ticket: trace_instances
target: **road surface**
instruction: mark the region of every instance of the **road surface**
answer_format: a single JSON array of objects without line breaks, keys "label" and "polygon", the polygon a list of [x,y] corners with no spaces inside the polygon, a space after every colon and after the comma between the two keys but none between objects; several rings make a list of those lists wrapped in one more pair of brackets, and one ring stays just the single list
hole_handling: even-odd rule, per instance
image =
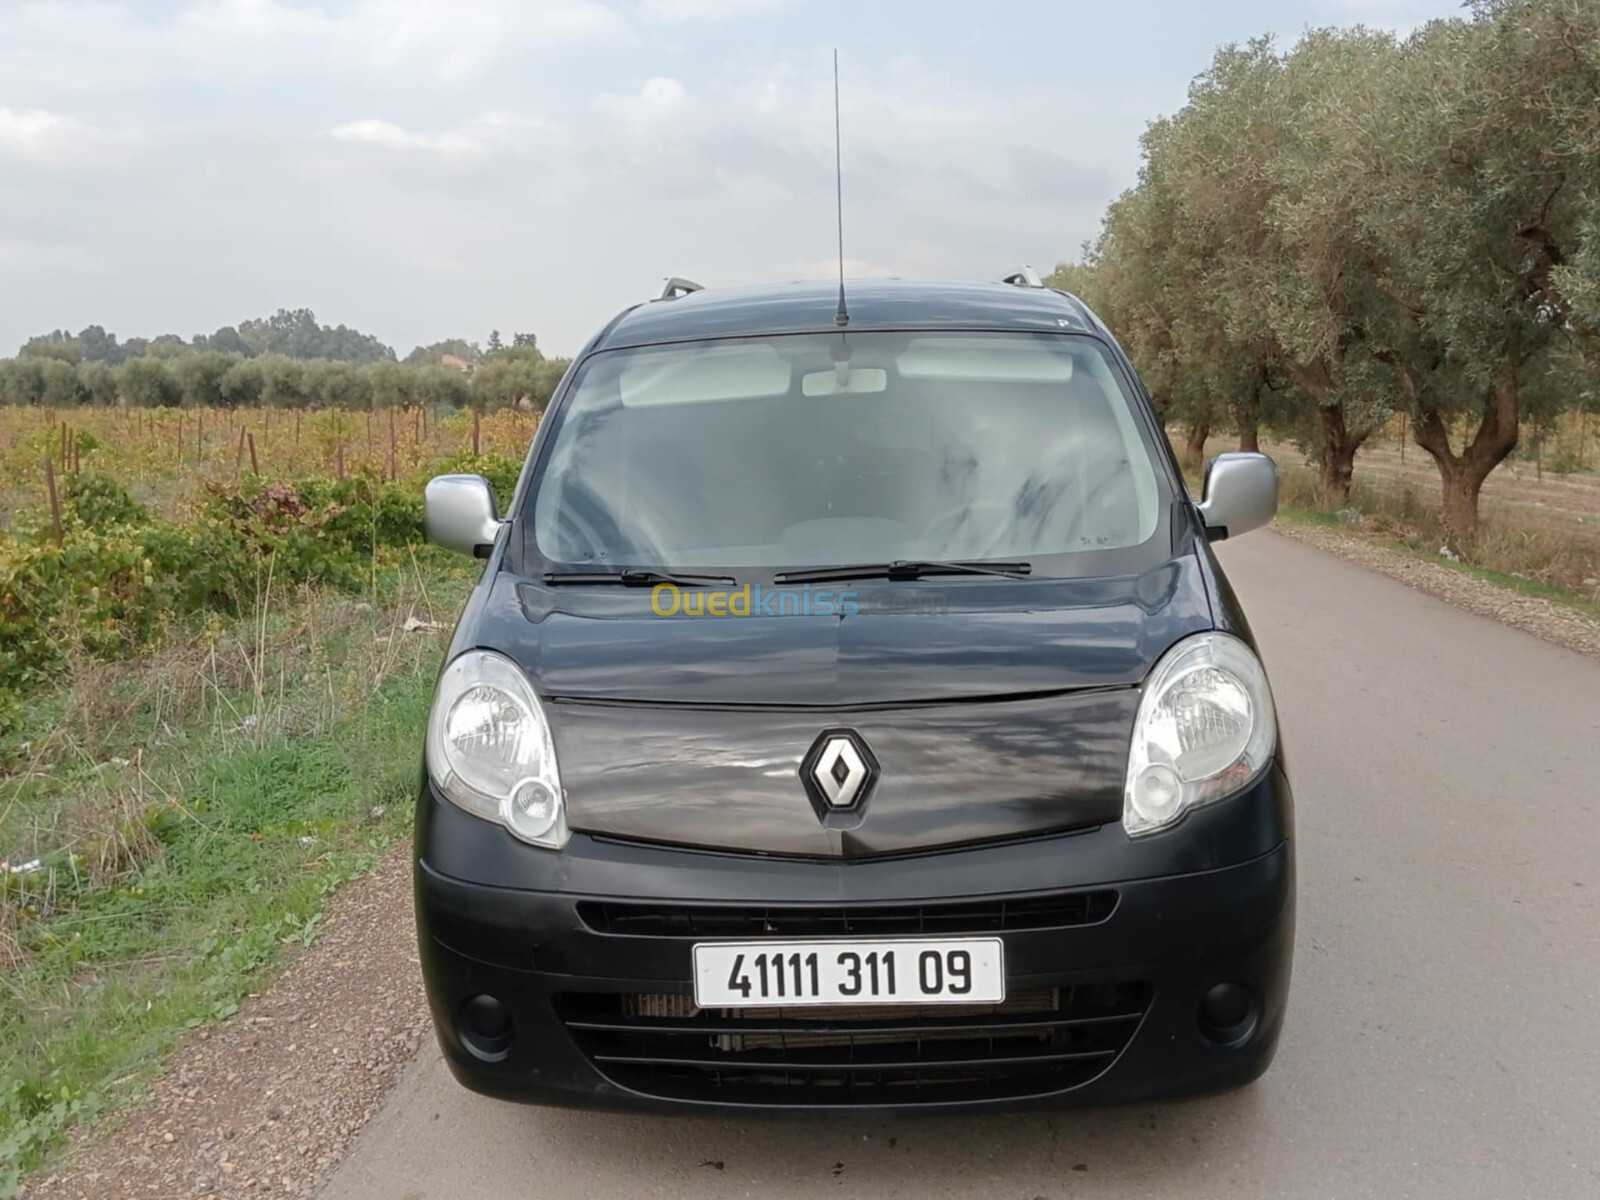
[{"label": "road surface", "polygon": [[1286,539],[1261,533],[1222,547],[1222,558],[1251,615],[1276,691],[1298,804],[1299,915],[1297,956],[1288,1022],[1276,1064],[1254,1087],[1223,1097],[1098,1112],[959,1120],[804,1123],[643,1118],[524,1108],[481,1099],[455,1086],[430,1043],[326,1186],[322,1200],[618,1200],[818,1197],[1029,1200],[1091,1197],[1374,1198],[1600,1198],[1600,664],[1474,616]]}]

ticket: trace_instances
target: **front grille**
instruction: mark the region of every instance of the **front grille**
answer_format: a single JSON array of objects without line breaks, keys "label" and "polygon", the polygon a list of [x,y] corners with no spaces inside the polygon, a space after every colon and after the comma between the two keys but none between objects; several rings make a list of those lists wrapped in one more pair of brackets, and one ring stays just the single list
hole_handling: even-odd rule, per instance
[{"label": "front grille", "polygon": [[1026,896],[907,905],[793,906],[646,903],[611,901],[585,901],[578,904],[578,915],[585,925],[596,932],[646,937],[706,938],[734,938],[927,935],[943,933],[970,934],[1077,927],[1102,922],[1112,914],[1118,899],[1116,890],[1104,889]]},{"label": "front grille", "polygon": [[1103,1073],[1127,1045],[1149,1006],[1153,989],[1146,983],[1107,983],[1016,991],[999,1005],[828,1006],[812,1008],[698,1009],[687,994],[572,994],[556,997],[557,1013],[584,1054],[613,1083],[642,1094],[668,1099],[756,1105],[915,1105],[1035,1096],[1079,1087]]}]

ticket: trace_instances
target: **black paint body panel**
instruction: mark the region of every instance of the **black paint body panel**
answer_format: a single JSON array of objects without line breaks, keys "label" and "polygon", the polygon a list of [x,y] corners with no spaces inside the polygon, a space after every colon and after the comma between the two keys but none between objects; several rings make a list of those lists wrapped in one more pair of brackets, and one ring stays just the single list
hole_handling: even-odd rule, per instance
[{"label": "black paint body panel", "polygon": [[[912,852],[1120,820],[1127,742],[1139,694],[1131,687],[1018,700],[881,708],[858,712],[584,704],[548,705],[569,798],[568,821],[577,830],[655,842],[812,857],[854,857]],[[883,773],[852,829],[827,828],[820,821],[799,777],[799,764],[823,728],[852,727],[876,755]]]},{"label": "black paint body panel", "polygon": [[[456,1079],[477,1092],[538,1103],[658,1111],[877,1116],[958,1109],[977,1112],[1132,1101],[1243,1085],[1264,1072],[1275,1054],[1289,990],[1295,919],[1292,801],[1283,771],[1275,768],[1243,794],[1194,812],[1170,831],[1134,841],[1116,824],[1078,833],[936,854],[849,862],[778,860],[610,842],[579,834],[563,853],[537,850],[423,792],[418,811],[418,842],[428,850],[415,869],[415,888],[423,971],[440,1046]],[[1139,979],[1154,987],[1153,1002],[1129,1045],[1104,1073],[1082,1086],[1023,1100],[895,1107],[691,1104],[639,1094],[609,1080],[584,1056],[555,1011],[558,995],[616,993],[689,993],[692,938],[630,937],[595,932],[578,916],[580,903],[597,899],[674,900],[762,905],[890,904],[978,897],[1031,897],[1064,889],[1116,885],[1119,899],[1110,919],[1090,926],[1004,934],[1008,989],[1070,986]],[[1195,1017],[1207,989],[1224,980],[1244,984],[1259,1001],[1259,1018],[1249,1039],[1221,1047],[1203,1037]],[[467,998],[492,994],[507,1007],[516,1033],[506,1057],[492,1063],[471,1052],[460,1036],[460,1013]]]},{"label": "black paint body panel", "polygon": [[[1281,747],[1270,770],[1238,794],[1194,811],[1161,833],[1130,839],[1120,821],[1129,738],[1142,684],[1158,658],[1186,635],[1219,628],[1251,642],[1248,623],[1210,548],[1144,389],[1112,336],[1082,303],[1047,289],[876,283],[854,289],[851,328],[1057,330],[1104,341],[1131,382],[1170,510],[1138,565],[1079,578],[939,579],[904,586],[943,594],[941,614],[664,618],[651,611],[649,589],[547,587],[520,518],[551,422],[541,426],[486,571],[461,616],[449,655],[486,647],[514,658],[546,701],[574,837],[561,852],[533,847],[444,800],[423,777],[416,814],[415,896],[422,969],[440,1043],[455,1077],[477,1091],[534,1102],[638,1109],[868,1115],[1120,1102],[1243,1085],[1268,1067],[1282,1026],[1292,964],[1295,898],[1292,800]],[[1092,925],[1004,932],[1007,988],[1069,991],[1138,981],[1151,997],[1134,1034],[1098,1075],[1058,1092],[999,1102],[872,1104],[692,1104],[622,1087],[582,1051],[558,1010],[559,997],[691,993],[690,938],[623,936],[588,928],[578,906],[597,901],[783,906],[901,906],[969,899],[1030,901],[1086,889],[1115,890],[1115,908]],[[831,327],[836,294],[801,286],[764,293],[710,292],[628,310],[598,335],[578,358],[617,347]],[[841,728],[861,736],[880,768],[873,791],[851,822],[822,821],[797,774],[818,733]],[[1196,1015],[1208,990],[1225,981],[1244,986],[1256,1005],[1249,1033],[1225,1044],[1204,1035]],[[510,1021],[509,1048],[487,1056],[463,1039],[463,1017],[472,998],[494,997]],[[550,405],[557,417],[570,373]]]},{"label": "black paint body panel", "polygon": [[[1202,560],[1194,547],[1142,576],[1106,579],[938,581],[948,606],[944,614],[669,618],[653,614],[648,590],[605,591],[547,588],[502,572],[486,582],[469,641],[515,657],[546,699],[573,829],[665,843],[803,856],[895,854],[1069,829],[1119,819],[1127,744],[1138,700],[1137,686],[1160,655],[1183,636],[1214,627]],[[853,830],[827,829],[818,821],[798,777],[800,761],[822,729],[856,728],[884,766],[882,780]]]}]

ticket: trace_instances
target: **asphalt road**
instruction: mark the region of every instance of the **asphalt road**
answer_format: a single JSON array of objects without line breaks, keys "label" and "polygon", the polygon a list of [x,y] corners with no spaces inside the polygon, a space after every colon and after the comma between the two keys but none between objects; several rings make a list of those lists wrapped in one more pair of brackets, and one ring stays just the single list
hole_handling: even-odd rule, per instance
[{"label": "asphalt road", "polygon": [[524,1108],[477,1098],[453,1084],[430,1043],[326,1187],[323,1200],[429,1200],[855,1197],[954,1198],[1181,1197],[1600,1198],[1600,666],[1287,540],[1261,533],[1223,548],[1222,558],[1250,613],[1274,683],[1298,801],[1299,915],[1297,958],[1287,1028],[1274,1068],[1252,1088],[1221,1097],[1107,1111],[970,1120],[809,1123],[640,1118]]}]

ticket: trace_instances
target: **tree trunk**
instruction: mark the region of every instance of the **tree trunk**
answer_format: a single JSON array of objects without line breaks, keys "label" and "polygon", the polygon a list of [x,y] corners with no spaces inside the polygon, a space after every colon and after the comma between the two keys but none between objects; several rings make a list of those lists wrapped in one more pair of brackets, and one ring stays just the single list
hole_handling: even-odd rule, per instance
[{"label": "tree trunk", "polygon": [[1441,513],[1447,541],[1459,547],[1469,547],[1476,538],[1479,524],[1478,503],[1483,476],[1467,470],[1465,464],[1459,460],[1447,466],[1441,462]]},{"label": "tree trunk", "polygon": [[1447,423],[1438,408],[1420,407],[1414,426],[1415,442],[1434,458],[1441,475],[1441,511],[1447,542],[1469,549],[1479,533],[1479,497],[1482,484],[1495,467],[1507,457],[1517,446],[1520,388],[1514,371],[1507,370],[1493,387],[1472,439],[1458,456],[1450,446]]},{"label": "tree trunk", "polygon": [[1210,428],[1209,420],[1198,419],[1190,425],[1185,446],[1185,464],[1199,465],[1203,462],[1206,442],[1209,436]]},{"label": "tree trunk", "polygon": [[1244,452],[1259,452],[1260,385],[1257,385],[1248,397],[1235,406],[1233,415],[1239,436],[1239,451]]},{"label": "tree trunk", "polygon": [[1319,468],[1320,502],[1327,509],[1347,502],[1351,488],[1355,455],[1372,430],[1353,432],[1348,428],[1342,405],[1321,403],[1332,391],[1326,364],[1317,363],[1310,366],[1290,362],[1285,365],[1292,377],[1317,403],[1318,444],[1316,457]]},{"label": "tree trunk", "polygon": [[1320,492],[1322,504],[1330,508],[1348,501],[1352,482],[1354,457],[1368,435],[1368,431],[1352,432],[1348,429],[1342,407],[1336,405],[1317,409],[1320,438],[1318,459]]}]

